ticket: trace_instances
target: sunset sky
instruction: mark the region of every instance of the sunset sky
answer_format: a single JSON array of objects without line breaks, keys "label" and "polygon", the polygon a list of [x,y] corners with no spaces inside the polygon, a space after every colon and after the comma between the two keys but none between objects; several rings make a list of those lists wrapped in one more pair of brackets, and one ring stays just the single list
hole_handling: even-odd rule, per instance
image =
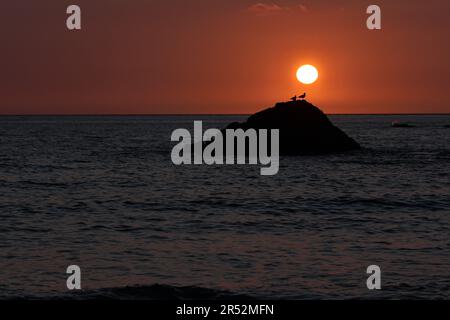
[{"label": "sunset sky", "polygon": [[[331,0],[255,0],[70,0],[2,0],[0,4],[0,36],[3,44],[0,53],[0,114],[248,114],[306,91],[309,95],[308,99],[328,113],[450,113],[450,0],[397,0],[393,1]],[[309,87],[296,81],[296,68],[306,63],[315,65],[320,73],[319,81]],[[77,3],[82,9],[82,31],[69,31],[66,27],[66,6]],[[366,27],[366,7],[377,3],[382,9],[382,31],[369,31]]]}]

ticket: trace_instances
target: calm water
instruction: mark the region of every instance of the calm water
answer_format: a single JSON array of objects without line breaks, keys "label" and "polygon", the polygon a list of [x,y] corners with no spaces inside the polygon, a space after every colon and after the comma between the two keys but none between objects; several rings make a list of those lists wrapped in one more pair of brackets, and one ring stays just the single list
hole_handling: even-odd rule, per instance
[{"label": "calm water", "polygon": [[[176,128],[192,128],[193,120],[205,120],[209,126],[221,128],[230,122],[245,119],[241,117],[1,117],[0,125],[0,297],[46,297],[65,294],[66,266],[77,263],[82,269],[83,289],[101,292],[101,288],[116,288],[132,285],[194,286],[259,297],[307,299],[314,298],[450,298],[450,129],[443,126],[450,123],[450,116],[333,116],[332,120],[365,147],[363,151],[331,156],[282,158],[279,175],[272,177],[259,176],[259,166],[195,167],[174,167],[170,159],[170,133]],[[366,267],[373,264],[379,265],[383,272],[383,290],[375,293],[366,289]],[[396,129],[389,126],[394,119],[419,124],[415,129]]]}]

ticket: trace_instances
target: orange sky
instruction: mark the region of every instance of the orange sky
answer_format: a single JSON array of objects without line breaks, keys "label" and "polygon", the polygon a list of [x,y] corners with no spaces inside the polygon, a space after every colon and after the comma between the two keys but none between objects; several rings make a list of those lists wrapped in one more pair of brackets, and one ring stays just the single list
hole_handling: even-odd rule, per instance
[{"label": "orange sky", "polygon": [[[0,55],[0,114],[113,114],[250,113],[305,91],[309,92],[309,100],[328,113],[450,113],[450,31],[450,0],[414,0],[376,1],[383,11],[383,31],[368,31],[365,26],[367,6],[373,2],[354,0],[249,1],[245,0],[107,0],[39,0],[2,1],[0,5],[0,36],[2,40]],[[314,64],[320,71],[319,82],[307,87],[296,81],[295,74],[296,68],[305,63]],[[65,28],[66,6],[76,3],[82,7],[82,31],[70,32]]]}]

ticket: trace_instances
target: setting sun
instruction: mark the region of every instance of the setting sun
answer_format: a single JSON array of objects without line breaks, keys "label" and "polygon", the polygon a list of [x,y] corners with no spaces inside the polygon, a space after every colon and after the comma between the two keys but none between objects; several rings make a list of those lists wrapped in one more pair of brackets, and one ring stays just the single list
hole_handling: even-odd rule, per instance
[{"label": "setting sun", "polygon": [[318,72],[316,68],[314,66],[310,65],[302,65],[297,71],[297,80],[304,84],[311,84],[315,82],[318,78]]}]

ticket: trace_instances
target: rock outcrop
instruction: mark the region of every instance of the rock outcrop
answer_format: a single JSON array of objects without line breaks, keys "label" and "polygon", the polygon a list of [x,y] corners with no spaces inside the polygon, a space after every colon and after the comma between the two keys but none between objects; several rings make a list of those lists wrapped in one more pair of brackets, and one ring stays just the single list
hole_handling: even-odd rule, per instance
[{"label": "rock outcrop", "polygon": [[360,149],[360,145],[341,130],[335,126],[321,110],[305,100],[300,100],[296,101],[277,103],[274,107],[267,109],[250,116],[245,123],[232,123],[225,129],[280,129],[280,155],[298,155],[325,154],[341,152]]}]

